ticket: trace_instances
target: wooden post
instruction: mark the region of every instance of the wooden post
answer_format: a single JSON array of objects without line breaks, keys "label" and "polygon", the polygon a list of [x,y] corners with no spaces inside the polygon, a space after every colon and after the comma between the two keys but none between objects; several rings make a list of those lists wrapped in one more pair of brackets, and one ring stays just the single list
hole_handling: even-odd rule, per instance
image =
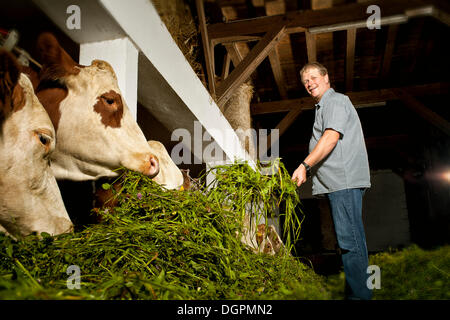
[{"label": "wooden post", "polygon": [[276,25],[261,39],[244,59],[222,83],[217,89],[217,101],[219,106],[224,106],[225,104],[232,95],[235,89],[241,85],[251,74],[280,40],[284,33],[285,25]]},{"label": "wooden post", "polygon": [[210,93],[214,98],[215,94],[215,75],[213,53],[213,46],[209,40],[207,31],[203,0],[196,0],[196,6],[199,19],[199,23],[202,40],[203,48],[205,59],[207,73],[208,83]]},{"label": "wooden post", "polygon": [[352,91],[353,89],[354,72],[355,50],[356,34],[356,30],[357,29],[353,28],[347,30],[347,37],[346,60],[346,91]]}]

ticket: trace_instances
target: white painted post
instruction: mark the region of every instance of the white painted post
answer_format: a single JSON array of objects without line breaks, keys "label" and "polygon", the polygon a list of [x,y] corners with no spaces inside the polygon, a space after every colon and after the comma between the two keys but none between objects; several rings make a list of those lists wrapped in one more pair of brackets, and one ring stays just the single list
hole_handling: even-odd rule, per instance
[{"label": "white painted post", "polygon": [[93,59],[104,60],[111,64],[116,74],[118,80],[118,84],[127,105],[135,120],[137,117],[137,91],[138,69],[138,55],[139,51],[129,39],[126,36],[125,38],[89,43],[80,44],[80,59],[79,63],[83,65],[90,65]]}]

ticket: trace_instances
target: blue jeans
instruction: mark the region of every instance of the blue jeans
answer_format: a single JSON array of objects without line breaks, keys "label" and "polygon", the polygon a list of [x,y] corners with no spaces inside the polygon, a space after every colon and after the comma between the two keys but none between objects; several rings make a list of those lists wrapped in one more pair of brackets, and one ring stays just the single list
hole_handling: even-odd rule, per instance
[{"label": "blue jeans", "polygon": [[369,275],[367,274],[368,260],[368,254],[364,229],[362,218],[362,200],[365,190],[357,188],[355,189],[347,189],[334,192],[328,194],[338,243],[342,251],[342,258],[346,281],[346,294],[348,299],[362,299],[367,300],[371,299],[372,292],[367,286],[367,280]]}]

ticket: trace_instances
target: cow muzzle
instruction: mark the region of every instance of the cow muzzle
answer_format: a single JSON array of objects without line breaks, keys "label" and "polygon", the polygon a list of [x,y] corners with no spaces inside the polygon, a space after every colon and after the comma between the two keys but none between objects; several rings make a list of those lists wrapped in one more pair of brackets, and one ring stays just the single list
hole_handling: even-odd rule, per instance
[{"label": "cow muzzle", "polygon": [[149,178],[153,178],[158,174],[160,170],[159,161],[157,157],[153,155],[150,155],[150,157],[146,167],[143,173],[149,177]]}]

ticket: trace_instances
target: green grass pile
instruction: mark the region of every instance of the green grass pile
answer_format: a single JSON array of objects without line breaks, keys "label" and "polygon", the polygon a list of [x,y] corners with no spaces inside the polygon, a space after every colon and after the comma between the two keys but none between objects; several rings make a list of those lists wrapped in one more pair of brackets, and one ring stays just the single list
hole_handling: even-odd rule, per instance
[{"label": "green grass pile", "polygon": [[[369,264],[379,266],[381,274],[380,289],[373,289],[373,300],[450,300],[450,246],[446,245],[434,249],[426,250],[421,248],[416,245],[412,245],[401,250],[392,250],[372,255],[369,256]],[[327,286],[332,295],[333,299],[342,299],[344,290],[344,273],[342,272],[338,275],[334,275],[327,278]]]},{"label": "green grass pile", "polygon": [[[285,252],[275,256],[253,253],[240,242],[244,207],[249,203],[253,205],[264,204],[259,210],[267,214],[273,206],[283,203],[283,215],[286,222],[285,235],[298,236],[301,222],[293,210],[299,201],[289,175],[281,163],[273,175],[263,175],[251,169],[245,163],[216,168],[217,179],[212,185],[193,191],[165,190],[146,177],[126,170],[121,177],[122,187],[116,194],[119,203],[117,207],[101,210],[103,222],[74,233],[53,237],[42,233],[40,238],[35,235],[16,240],[0,234],[0,299],[329,299],[330,295],[322,278],[295,258]],[[71,265],[79,266],[80,273],[80,288],[69,289],[67,285],[75,283],[73,277],[66,272]]]}]

